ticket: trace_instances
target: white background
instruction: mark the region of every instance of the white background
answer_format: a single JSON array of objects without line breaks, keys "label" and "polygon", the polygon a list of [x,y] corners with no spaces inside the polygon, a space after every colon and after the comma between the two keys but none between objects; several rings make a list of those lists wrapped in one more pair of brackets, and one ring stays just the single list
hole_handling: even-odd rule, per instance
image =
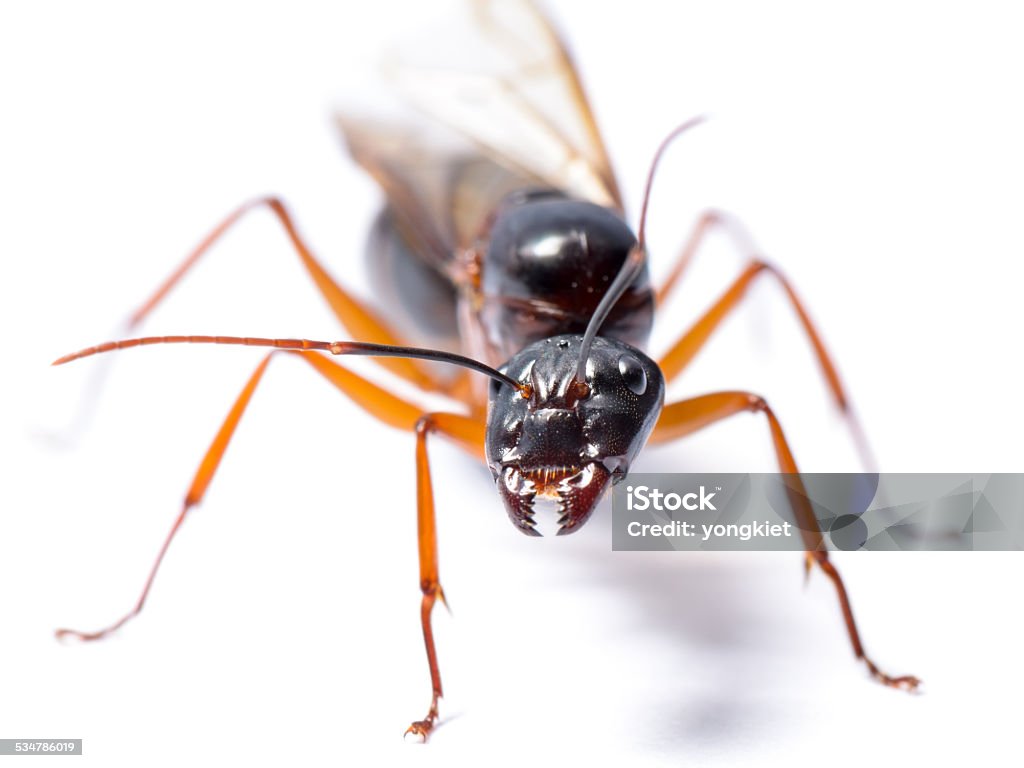
[{"label": "white background", "polygon": [[[873,684],[851,655],[831,588],[818,572],[804,589],[799,556],[611,554],[607,504],[578,536],[532,541],[513,532],[483,470],[440,442],[434,450],[443,580],[455,615],[436,614],[446,721],[425,749],[402,744],[401,730],[424,713],[429,689],[418,624],[412,436],[382,428],[290,359],[274,362],[208,495],[176,540],[143,616],[104,643],[59,645],[54,627],[101,627],[132,604],[202,453],[259,355],[241,349],[169,348],[124,352],[112,367],[89,427],[69,449],[40,436],[70,422],[93,365],[48,369],[54,356],[104,340],[220,216],[249,196],[274,191],[289,200],[303,231],[338,276],[362,290],[362,239],[378,196],[343,153],[328,120],[331,104],[367,79],[382,43],[423,25],[429,13],[398,4],[180,4],[163,13],[125,3],[7,5],[0,16],[0,269],[2,506],[0,510],[0,738],[84,737],[87,765],[180,764],[182,760],[333,764],[401,759],[455,765],[522,756],[543,765],[568,756],[734,765],[951,759],[1012,762],[1022,670],[1018,587],[1024,570],[1018,553],[838,556],[868,648],[886,670],[923,677],[925,693],[914,697]],[[697,112],[714,118],[672,149],[654,192],[650,234],[658,274],[701,207],[713,205],[741,215],[765,252],[791,275],[834,352],[885,471],[1022,471],[1019,350],[1024,160],[1019,75],[1024,66],[1012,5],[859,4],[840,11],[817,4],[629,3],[627,8],[558,1],[552,11],[569,36],[635,217],[647,163],[663,134]],[[671,391],[673,398],[728,387],[758,390],[776,406],[804,470],[855,471],[856,459],[780,291],[766,282]],[[253,215],[154,316],[146,332],[338,337],[338,330],[269,217]],[[676,446],[649,452],[637,469],[754,471],[774,468],[765,424],[741,417]],[[716,239],[664,315],[652,348],[663,349],[739,270],[739,257]]]}]

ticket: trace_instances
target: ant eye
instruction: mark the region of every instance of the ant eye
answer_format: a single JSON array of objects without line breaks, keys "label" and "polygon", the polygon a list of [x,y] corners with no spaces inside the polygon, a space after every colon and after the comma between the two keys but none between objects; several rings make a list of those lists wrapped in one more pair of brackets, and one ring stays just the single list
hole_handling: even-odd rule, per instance
[{"label": "ant eye", "polygon": [[637,359],[630,355],[624,354],[618,359],[618,368],[624,382],[629,389],[637,395],[641,395],[646,391],[647,385],[647,378],[645,370]]}]

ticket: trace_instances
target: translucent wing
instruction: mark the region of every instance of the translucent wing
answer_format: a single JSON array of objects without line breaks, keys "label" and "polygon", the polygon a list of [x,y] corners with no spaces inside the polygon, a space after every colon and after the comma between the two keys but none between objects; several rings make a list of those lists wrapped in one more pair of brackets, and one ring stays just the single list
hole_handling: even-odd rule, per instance
[{"label": "translucent wing", "polygon": [[457,282],[451,271],[456,251],[470,245],[502,197],[515,190],[539,184],[542,180],[501,164],[462,138],[447,131],[420,125],[414,128],[401,122],[339,115],[337,121],[353,159],[371,175],[385,193],[390,211],[403,240],[416,256],[453,282]]},{"label": "translucent wing", "polygon": [[419,109],[454,129],[505,167],[579,197],[622,211],[621,195],[592,112],[567,48],[550,22],[530,0],[473,0],[469,5],[470,17],[464,33],[452,35],[454,50],[444,49],[454,60],[450,64],[411,60],[407,54],[389,61],[388,73],[406,98]]},{"label": "translucent wing", "polygon": [[[498,203],[507,193],[527,187],[548,186],[622,211],[619,192],[588,103],[568,52],[548,20],[528,0],[465,0],[461,29],[457,18],[445,26],[446,45],[431,37],[421,56],[414,45],[403,46],[401,58],[393,56],[385,69],[403,96],[433,120],[386,119],[339,115],[337,122],[353,158],[376,180],[388,198],[388,213],[408,250],[440,276],[456,285],[466,281],[456,265],[456,253],[472,245]],[[434,64],[438,52],[451,54],[454,64]]]}]

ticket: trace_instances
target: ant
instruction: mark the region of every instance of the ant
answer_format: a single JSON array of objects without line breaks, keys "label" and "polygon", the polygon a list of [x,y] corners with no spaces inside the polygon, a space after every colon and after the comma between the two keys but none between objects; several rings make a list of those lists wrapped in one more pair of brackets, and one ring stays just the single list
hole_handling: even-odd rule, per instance
[{"label": "ant", "polygon": [[[767,423],[780,471],[799,480],[797,464],[776,414],[764,398],[746,391],[726,391],[665,403],[666,385],[678,377],[758,279],[772,276],[781,286],[813,348],[832,396],[857,430],[843,385],[817,330],[788,279],[774,266],[755,256],[711,308],[657,361],[643,352],[658,304],[670,293],[711,228],[731,225],[714,211],[699,218],[666,281],[655,290],[648,274],[645,223],[655,169],[668,145],[702,119],[682,123],[657,149],[648,175],[636,235],[625,221],[621,195],[578,75],[566,47],[548,20],[526,0],[516,3],[476,2],[478,32],[508,64],[507,71],[482,77],[456,72],[398,68],[393,76],[413,102],[450,126],[461,139],[437,149],[426,136],[405,126],[342,115],[337,122],[351,154],[382,188],[387,199],[370,236],[373,278],[399,317],[392,323],[334,279],[307,245],[284,202],[274,196],[245,203],[223,220],[130,318],[129,330],[137,328],[209,249],[250,210],[267,209],[277,218],[302,266],[353,341],[183,335],[138,337],[98,345],[57,359],[56,365],[100,353],[154,344],[199,343],[270,348],[245,384],[202,461],[135,605],[121,619],[98,631],[58,630],[58,636],[94,641],[118,629],[141,611],[166,552],[189,512],[203,498],[253,394],[276,355],[294,355],[380,422],[414,433],[422,627],[432,684],[427,715],[408,726],[407,734],[426,739],[437,724],[442,687],[431,617],[437,601],[446,602],[439,575],[435,514],[428,447],[434,436],[445,437],[487,463],[512,526],[526,535],[537,536],[538,501],[551,502],[561,536],[581,529],[609,488],[623,479],[644,445],[675,440],[743,412],[761,414]],[[805,568],[819,567],[834,584],[854,653],[884,685],[911,690],[919,685],[917,677],[886,675],[866,656],[842,579],[829,558],[806,498],[797,492],[790,496],[806,548]],[[429,412],[330,358],[351,355],[373,356],[394,375],[422,389],[462,400],[465,412]],[[570,126],[546,118],[537,83],[554,90],[573,108]],[[417,329],[440,341],[437,349],[408,342]],[[504,131],[522,129],[523,144],[508,144]],[[454,376],[437,370],[454,365]]]}]

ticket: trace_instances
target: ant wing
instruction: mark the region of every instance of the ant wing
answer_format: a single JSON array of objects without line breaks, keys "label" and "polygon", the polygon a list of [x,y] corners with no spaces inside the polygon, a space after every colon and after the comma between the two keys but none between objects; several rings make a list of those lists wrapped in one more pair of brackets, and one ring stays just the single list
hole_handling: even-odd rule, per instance
[{"label": "ant wing", "polygon": [[[458,254],[473,247],[502,198],[512,192],[546,186],[622,211],[619,191],[589,106],[565,46],[547,19],[527,0],[466,0],[465,30],[453,22],[446,30],[452,45],[438,45],[435,39],[426,40],[433,54],[415,55],[416,45],[402,46],[402,61],[392,56],[385,73],[412,105],[433,119],[416,121],[399,112],[397,118],[375,118],[344,113],[336,119],[353,159],[377,182],[387,197],[386,218],[416,262],[426,265],[427,270],[396,268],[388,272],[410,284],[433,284],[439,279],[452,286],[463,286],[475,279],[460,264]],[[446,67],[426,64],[438,51],[455,53],[457,63]],[[399,306],[412,301],[412,293],[392,297]],[[377,263],[388,258],[379,252],[373,256]],[[380,281],[382,290],[392,279]]]},{"label": "ant wing", "polygon": [[470,0],[470,26],[454,40],[454,65],[429,65],[420,61],[391,60],[387,71],[401,92],[414,106],[456,131],[504,167],[575,196],[623,211],[621,195],[606,150],[579,77],[567,48],[552,24],[530,0]]},{"label": "ant wing", "polygon": [[439,126],[425,126],[385,119],[337,115],[336,120],[353,159],[376,181],[386,196],[389,213],[402,239],[418,258],[452,283],[459,282],[453,263],[457,251],[470,246],[502,197],[525,186],[536,186],[544,181],[501,164],[457,135],[453,135]]}]

